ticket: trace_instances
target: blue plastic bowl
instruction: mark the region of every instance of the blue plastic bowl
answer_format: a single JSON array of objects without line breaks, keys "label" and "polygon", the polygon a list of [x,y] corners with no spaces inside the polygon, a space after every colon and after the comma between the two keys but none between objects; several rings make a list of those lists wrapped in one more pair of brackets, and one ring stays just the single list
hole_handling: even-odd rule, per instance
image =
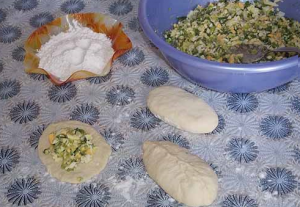
[{"label": "blue plastic bowl", "polygon": [[[223,92],[232,92],[239,93],[258,92],[273,88],[291,81],[299,76],[300,66],[300,59],[296,56],[282,60],[273,62],[254,64],[238,64],[220,63],[203,59],[189,55],[178,50],[167,43],[163,37],[163,33],[167,30],[171,29],[173,24],[177,21],[177,17],[185,16],[199,4],[205,6],[210,0],[140,0],[138,17],[142,28],[145,34],[155,46],[157,46],[171,66],[180,74],[187,79],[191,81],[207,88]],[[279,5],[280,10],[286,13],[286,16],[294,19],[300,22],[300,2],[297,0],[287,0]]]}]

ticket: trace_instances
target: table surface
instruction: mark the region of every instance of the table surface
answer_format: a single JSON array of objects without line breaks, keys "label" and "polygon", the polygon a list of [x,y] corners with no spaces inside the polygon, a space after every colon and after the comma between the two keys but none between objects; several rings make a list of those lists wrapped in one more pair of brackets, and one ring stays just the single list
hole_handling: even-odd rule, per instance
[{"label": "table surface", "polygon": [[[58,0],[0,0],[0,206],[56,207],[60,206],[99,207],[105,206],[126,207],[137,206],[162,207],[185,206],[176,202],[153,182],[146,173],[141,157],[141,145],[146,140],[168,140],[188,149],[209,163],[219,177],[219,188],[218,199],[210,206],[227,207],[300,207],[300,81],[295,81],[265,92],[249,94],[232,94],[215,92],[190,83],[182,78],[164,61],[159,52],[143,35],[137,20],[138,0],[91,0],[87,1],[77,0],[64,1]],[[78,81],[58,87],[53,85],[44,75],[29,75],[24,73],[22,62],[24,58],[23,44],[29,34],[41,25],[67,13],[98,12],[110,15],[123,23],[125,31],[133,42],[133,49],[118,59],[114,64],[111,73],[107,76]],[[112,147],[113,151],[110,161],[104,171],[86,183],[76,185],[60,182],[49,175],[38,157],[36,149],[40,135],[50,123],[70,119],[79,120],[93,125],[106,139]],[[146,107],[146,99],[150,90],[161,85],[172,85],[180,87],[200,97],[215,109],[219,116],[219,125],[211,134],[196,135],[179,130],[154,117]]]}]

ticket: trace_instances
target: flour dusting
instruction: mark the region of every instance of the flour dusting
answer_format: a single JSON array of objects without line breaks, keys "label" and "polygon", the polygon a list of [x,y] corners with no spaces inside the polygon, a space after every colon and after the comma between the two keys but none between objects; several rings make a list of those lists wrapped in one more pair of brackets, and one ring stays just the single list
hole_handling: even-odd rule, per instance
[{"label": "flour dusting", "polygon": [[266,172],[263,172],[259,173],[259,178],[261,179],[265,179],[267,175],[267,173]]},{"label": "flour dusting", "polygon": [[125,180],[117,184],[115,187],[117,190],[121,190],[122,192],[122,194],[127,201],[131,201],[132,199],[130,194],[132,190],[132,187],[137,184],[133,183],[136,181],[132,179],[132,178],[128,176]]},{"label": "flour dusting", "polygon": [[[125,176],[127,177],[123,180],[119,180],[115,178],[112,180],[110,180],[110,184],[112,185],[114,190],[120,194],[125,198],[127,203],[129,203],[133,206],[138,206],[136,207],[140,206],[138,205],[133,204],[137,202],[136,198],[137,199],[141,194],[147,194],[146,189],[149,189],[151,188],[150,184],[147,184],[143,179],[139,180],[136,180],[129,176]],[[146,187],[148,188],[145,189],[145,186]]]},{"label": "flour dusting", "polygon": [[86,27],[81,26],[77,21],[73,20],[70,27],[67,31],[51,37],[49,41],[44,44],[40,49],[37,54],[40,59],[39,67],[44,69],[61,80],[62,81],[67,80],[75,71],[84,70],[92,72],[96,74],[101,74],[101,73],[114,54],[111,41],[105,34],[97,33]]}]

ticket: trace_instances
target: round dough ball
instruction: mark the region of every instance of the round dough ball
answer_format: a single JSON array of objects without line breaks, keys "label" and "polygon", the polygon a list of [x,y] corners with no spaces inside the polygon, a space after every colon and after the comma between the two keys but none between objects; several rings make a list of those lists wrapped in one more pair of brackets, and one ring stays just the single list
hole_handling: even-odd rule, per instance
[{"label": "round dough ball", "polygon": [[180,88],[169,86],[161,86],[151,91],[147,99],[147,105],[150,110],[153,114],[167,123],[173,126],[186,131],[193,133],[210,133],[217,127],[218,123],[218,117],[215,111],[205,102],[198,97],[192,94],[187,92]]},{"label": "round dough ball", "polygon": [[165,141],[146,141],[143,145],[143,161],[150,177],[167,193],[179,202],[191,206],[204,206],[212,204],[217,196],[218,186],[218,178],[216,174],[208,164],[198,157],[189,153],[187,149],[179,147],[179,146],[171,142]]},{"label": "round dough ball", "polygon": [[[100,173],[105,167],[111,154],[111,147],[107,143],[105,139],[91,126],[87,124],[77,121],[64,121],[51,124],[46,128],[40,138],[38,146],[38,150],[39,156],[42,162],[46,167],[49,174],[54,177],[61,181],[65,182],[74,183],[79,183],[84,182],[96,175]],[[69,172],[61,168],[61,162],[55,162],[51,155],[46,155],[43,153],[44,149],[49,148],[50,144],[48,138],[49,134],[57,131],[63,128],[80,128],[84,130],[93,137],[92,142],[96,146],[92,159],[89,163],[81,163],[76,167],[74,171]]]}]

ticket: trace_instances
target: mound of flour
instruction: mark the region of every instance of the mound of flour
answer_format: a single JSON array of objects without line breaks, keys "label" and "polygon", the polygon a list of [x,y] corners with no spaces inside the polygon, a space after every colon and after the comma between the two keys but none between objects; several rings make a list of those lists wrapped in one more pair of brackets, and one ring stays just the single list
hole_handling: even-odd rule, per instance
[{"label": "mound of flour", "polygon": [[86,70],[100,75],[104,68],[113,56],[114,52],[111,41],[105,34],[93,32],[90,28],[82,27],[78,22],[73,20],[73,25],[67,31],[51,37],[49,41],[44,44],[40,49],[37,54],[40,59],[39,67],[44,69],[61,80],[62,81],[66,80],[75,72],[79,70]]}]

